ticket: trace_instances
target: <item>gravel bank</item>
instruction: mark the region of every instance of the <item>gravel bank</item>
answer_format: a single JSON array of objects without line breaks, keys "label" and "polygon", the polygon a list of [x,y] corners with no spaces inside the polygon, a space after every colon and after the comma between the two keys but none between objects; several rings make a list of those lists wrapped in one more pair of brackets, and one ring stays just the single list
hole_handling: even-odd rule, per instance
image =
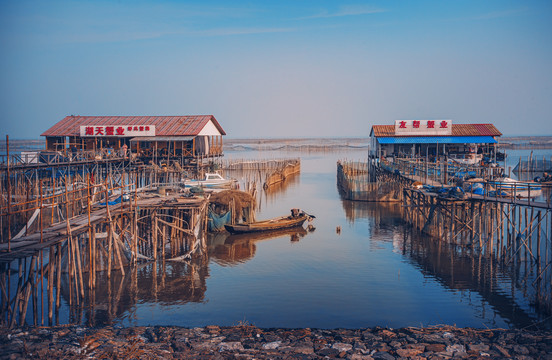
[{"label": "gravel bank", "polygon": [[87,328],[74,326],[0,330],[0,359],[34,359],[242,359],[316,359],[333,358],[356,359],[447,359],[456,358],[483,359],[552,359],[552,332],[516,330],[458,328],[449,326],[391,329],[378,327],[366,329],[263,329],[247,324],[230,327],[209,326],[191,329],[178,327]]}]

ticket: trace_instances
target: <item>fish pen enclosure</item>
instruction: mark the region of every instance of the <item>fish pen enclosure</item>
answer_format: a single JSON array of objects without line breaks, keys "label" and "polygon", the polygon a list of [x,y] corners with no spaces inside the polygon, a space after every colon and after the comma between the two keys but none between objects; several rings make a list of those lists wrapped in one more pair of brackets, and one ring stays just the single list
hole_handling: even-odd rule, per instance
[{"label": "fish pen enclosure", "polygon": [[301,165],[299,160],[295,160],[293,161],[287,162],[284,166],[273,171],[266,176],[266,179],[263,185],[263,188],[266,189],[280,183],[283,183],[289,177],[299,173]]},{"label": "fish pen enclosure", "polygon": [[376,166],[371,162],[361,162],[337,161],[337,186],[342,199],[358,201],[369,201],[392,202],[402,201],[403,194],[402,189],[406,186],[410,185],[412,181],[393,172],[388,171],[382,167]]},{"label": "fish pen enclosure", "polygon": [[500,264],[502,268],[510,268],[515,277],[515,284],[537,310],[552,314],[552,244],[551,240],[552,224],[552,210],[545,202],[540,206],[529,206],[525,203],[519,203],[509,198],[497,198],[493,201],[488,199],[457,199],[444,197],[421,189],[405,188],[403,205],[404,211],[403,218],[418,231],[433,238],[436,242],[455,245],[463,251],[469,251],[475,256],[483,256]]},{"label": "fish pen enclosure", "polygon": [[226,170],[270,170],[272,171],[282,169],[289,164],[300,164],[300,158],[294,158],[292,159],[230,159],[225,161],[222,166]]},{"label": "fish pen enclosure", "polygon": [[518,162],[512,172],[519,174],[526,173],[544,173],[542,172],[552,173],[552,158],[546,159],[544,156],[541,158],[530,156],[525,160],[520,157]]},{"label": "fish pen enclosure", "polygon": [[300,158],[294,158],[292,159],[268,159],[246,160],[242,159],[228,160],[223,166],[225,170],[236,171],[244,171],[257,172],[256,177],[261,177],[259,181],[264,189],[266,189],[276,184],[284,182],[287,178],[299,173],[301,166]]},{"label": "fish pen enclosure", "polygon": [[[263,194],[267,201],[275,198],[289,187],[298,182],[301,166],[300,158],[290,158],[286,159],[228,159],[223,166],[224,171],[226,175],[240,180],[239,188],[251,194],[256,200],[256,204],[260,209],[263,199]],[[261,188],[263,191],[256,190]]]}]

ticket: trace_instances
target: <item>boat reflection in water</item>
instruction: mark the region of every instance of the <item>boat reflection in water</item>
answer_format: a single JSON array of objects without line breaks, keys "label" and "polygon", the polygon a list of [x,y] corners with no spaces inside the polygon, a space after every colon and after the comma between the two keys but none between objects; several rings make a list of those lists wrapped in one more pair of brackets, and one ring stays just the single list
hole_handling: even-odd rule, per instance
[{"label": "boat reflection in water", "polygon": [[288,237],[291,242],[297,242],[308,233],[303,227],[296,227],[294,228],[253,233],[235,234],[229,235],[226,231],[218,234],[209,235],[208,240],[208,252],[211,259],[221,265],[226,266],[231,266],[245,262],[254,257],[256,249],[256,242],[281,238]]}]

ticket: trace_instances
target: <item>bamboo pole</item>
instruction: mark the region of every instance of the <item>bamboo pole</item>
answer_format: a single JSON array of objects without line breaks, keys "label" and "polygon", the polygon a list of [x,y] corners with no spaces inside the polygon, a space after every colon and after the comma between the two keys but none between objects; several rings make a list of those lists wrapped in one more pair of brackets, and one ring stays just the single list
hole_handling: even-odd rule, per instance
[{"label": "bamboo pole", "polygon": [[7,173],[6,171],[7,179],[7,218],[8,252],[12,251],[11,250],[11,187],[10,168],[9,137],[10,136],[6,135],[7,158]]},{"label": "bamboo pole", "polygon": [[[60,301],[61,273],[62,269],[61,268],[61,244],[57,243],[57,249],[56,253],[57,259],[56,263],[57,267],[56,274],[56,309],[58,309],[60,305]],[[57,321],[57,316],[56,319]]]},{"label": "bamboo pole", "polygon": [[[54,302],[53,293],[53,286],[55,266],[50,265],[48,269],[48,282],[47,280],[48,286],[48,323],[51,327],[53,323],[53,306]],[[49,250],[49,264],[55,264],[55,260],[54,247],[50,245]]]},{"label": "bamboo pole", "polygon": [[87,187],[86,191],[88,192],[86,197],[87,201],[87,209],[88,231],[88,260],[89,282],[89,288],[91,291],[94,287],[94,276],[93,274],[95,271],[94,261],[95,262],[93,251],[94,253],[94,249],[93,245],[94,241],[92,238],[91,211],[90,194],[90,176],[91,175],[87,174],[86,179]]},{"label": "bamboo pole", "polygon": [[105,187],[105,196],[106,208],[108,223],[108,251],[107,255],[108,259],[108,280],[112,279],[111,278],[112,258],[112,242],[113,244],[112,227],[111,216],[108,201],[109,203],[108,190],[108,185],[107,176],[104,183]]}]

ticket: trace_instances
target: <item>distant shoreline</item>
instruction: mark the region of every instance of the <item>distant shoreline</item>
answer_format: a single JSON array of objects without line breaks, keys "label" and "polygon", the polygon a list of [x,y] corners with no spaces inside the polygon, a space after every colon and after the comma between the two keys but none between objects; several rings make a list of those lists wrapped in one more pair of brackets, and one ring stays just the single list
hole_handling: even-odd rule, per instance
[{"label": "distant shoreline", "polygon": [[[225,138],[223,143],[225,150],[233,151],[240,150],[296,150],[323,149],[356,148],[360,149],[369,147],[369,137],[305,137],[301,138]],[[499,138],[499,148],[504,149],[552,149],[552,136],[518,136],[516,137],[503,137]],[[10,152],[41,150],[45,148],[45,139],[10,139]],[[0,139],[0,153],[5,154],[7,150],[5,139]]]}]

